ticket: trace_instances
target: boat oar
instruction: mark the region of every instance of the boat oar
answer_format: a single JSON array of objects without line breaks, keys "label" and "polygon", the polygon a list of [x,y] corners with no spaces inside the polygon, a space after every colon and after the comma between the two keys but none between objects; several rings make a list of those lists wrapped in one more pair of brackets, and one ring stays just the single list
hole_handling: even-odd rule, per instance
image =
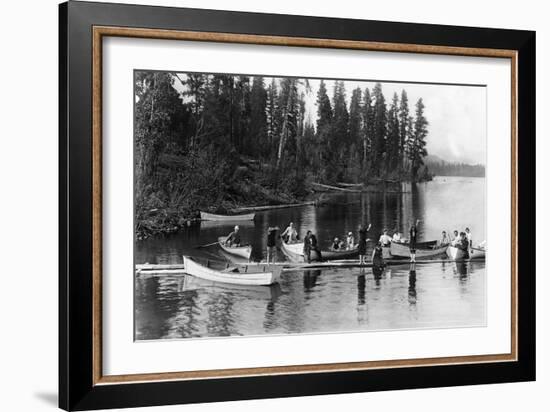
[{"label": "boat oar", "polygon": [[213,242],[208,244],[197,246],[196,245],[197,250],[199,248],[203,248],[211,246],[220,243],[217,241],[215,242]]}]

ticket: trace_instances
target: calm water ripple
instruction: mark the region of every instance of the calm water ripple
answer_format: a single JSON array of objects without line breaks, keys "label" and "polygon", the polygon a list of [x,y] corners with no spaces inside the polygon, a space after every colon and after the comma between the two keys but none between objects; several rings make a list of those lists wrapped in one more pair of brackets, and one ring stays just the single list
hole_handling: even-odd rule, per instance
[{"label": "calm water ripple", "polygon": [[[445,262],[426,264],[391,266],[381,276],[375,276],[371,269],[331,269],[284,272],[280,284],[269,287],[252,287],[225,285],[183,275],[165,276],[138,276],[135,282],[135,313],[136,339],[141,340],[276,334],[423,328],[440,328],[484,326],[486,321],[486,282],[485,262],[456,263]],[[327,248],[332,238],[355,230],[360,223],[372,222],[373,226],[369,236],[375,239],[384,227],[405,231],[414,219],[421,218],[420,237],[427,240],[438,238],[442,230],[472,228],[475,244],[485,239],[485,180],[477,178],[447,178],[413,187],[407,194],[350,194],[331,196],[326,206],[275,210],[259,213],[254,223],[241,225],[244,240],[253,245],[253,258],[260,259],[265,256],[265,233],[270,225],[284,226],[291,220],[299,227],[301,236],[309,229],[317,233],[323,248]],[[212,261],[213,265],[231,259],[216,246],[196,250],[197,245],[209,243],[232,230],[230,226],[209,223],[195,226],[175,235],[138,242],[135,248],[136,263],[181,263],[181,256],[185,254]]]}]

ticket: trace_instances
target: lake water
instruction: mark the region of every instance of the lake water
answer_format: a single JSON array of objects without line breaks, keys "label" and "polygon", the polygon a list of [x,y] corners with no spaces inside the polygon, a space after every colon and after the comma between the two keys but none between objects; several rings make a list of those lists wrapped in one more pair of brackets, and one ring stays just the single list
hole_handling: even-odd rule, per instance
[{"label": "lake water", "polygon": [[[381,276],[375,276],[371,269],[347,268],[284,272],[280,284],[269,287],[241,287],[208,282],[185,275],[163,276],[138,276],[135,282],[135,335],[138,340],[273,334],[483,326],[485,322],[486,300],[485,262],[454,263],[443,262],[426,264],[390,266]],[[485,239],[485,178],[437,177],[431,182],[409,186],[404,193],[340,194],[328,195],[323,206],[272,210],[257,213],[255,222],[240,225],[243,242],[253,245],[253,260],[265,258],[267,227],[277,225],[282,229],[291,221],[298,227],[301,238],[307,229],[316,233],[323,249],[327,249],[335,236],[342,237],[349,231],[356,232],[359,223],[373,223],[368,237],[376,239],[384,228],[406,232],[415,219],[420,219],[419,240],[439,239],[441,231],[472,229],[474,245]],[[182,255],[191,255],[202,261],[209,260],[213,266],[233,259],[216,245],[201,249],[196,246],[210,243],[231,231],[233,226],[205,222],[165,237],[149,239],[135,243],[135,263],[182,263]],[[279,252],[279,261],[285,257]]]}]

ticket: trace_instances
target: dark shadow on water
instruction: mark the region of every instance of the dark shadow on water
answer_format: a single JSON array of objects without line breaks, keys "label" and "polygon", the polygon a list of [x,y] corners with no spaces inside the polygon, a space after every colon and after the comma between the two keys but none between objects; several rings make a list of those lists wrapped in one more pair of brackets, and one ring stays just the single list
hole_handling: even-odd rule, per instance
[{"label": "dark shadow on water", "polygon": [[42,400],[44,403],[54,407],[58,407],[58,394],[54,392],[40,392],[34,394],[36,398]]}]

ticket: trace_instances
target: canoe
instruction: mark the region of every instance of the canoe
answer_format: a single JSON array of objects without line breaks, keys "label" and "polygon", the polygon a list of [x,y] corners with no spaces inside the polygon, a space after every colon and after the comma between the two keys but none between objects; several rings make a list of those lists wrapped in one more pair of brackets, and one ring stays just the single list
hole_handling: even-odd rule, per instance
[{"label": "canoe", "polygon": [[[446,252],[448,257],[452,260],[460,260],[465,259],[465,251],[464,251],[453,246],[449,246]],[[469,259],[485,259],[486,250],[479,248],[471,248],[469,254]]]},{"label": "canoe", "polygon": [[238,285],[247,285],[266,286],[271,285],[280,281],[280,276],[282,271],[282,267],[264,264],[237,266],[232,266],[224,270],[217,270],[201,265],[190,258],[184,256],[183,259],[186,274],[199,278],[212,281]]},{"label": "canoe", "polygon": [[229,222],[248,221],[254,220],[255,213],[244,214],[236,215],[221,215],[204,212],[201,211],[201,220],[214,221],[225,221]]},{"label": "canoe", "polygon": [[221,248],[226,252],[246,259],[249,260],[252,252],[252,248],[250,245],[242,246],[235,247],[226,245],[224,244],[226,237],[224,236],[218,238],[218,242]]},{"label": "canoe", "polygon": [[[287,258],[292,262],[296,262],[300,263],[305,262],[304,258],[303,249],[303,242],[289,244],[285,242],[281,242],[281,249]],[[353,249],[349,250],[334,251],[330,250],[322,250],[321,252],[323,260],[334,260],[347,259],[352,258],[358,256],[358,246]],[[318,261],[319,259],[318,253],[314,251],[311,251],[311,261]]]},{"label": "canoe", "polygon": [[[441,255],[445,254],[448,247],[447,245],[441,246],[435,246],[435,242],[418,242],[416,249],[416,259],[421,259],[432,258]],[[406,257],[406,258],[410,257],[410,248],[408,243],[392,242],[390,246],[390,252],[392,257]]]}]

